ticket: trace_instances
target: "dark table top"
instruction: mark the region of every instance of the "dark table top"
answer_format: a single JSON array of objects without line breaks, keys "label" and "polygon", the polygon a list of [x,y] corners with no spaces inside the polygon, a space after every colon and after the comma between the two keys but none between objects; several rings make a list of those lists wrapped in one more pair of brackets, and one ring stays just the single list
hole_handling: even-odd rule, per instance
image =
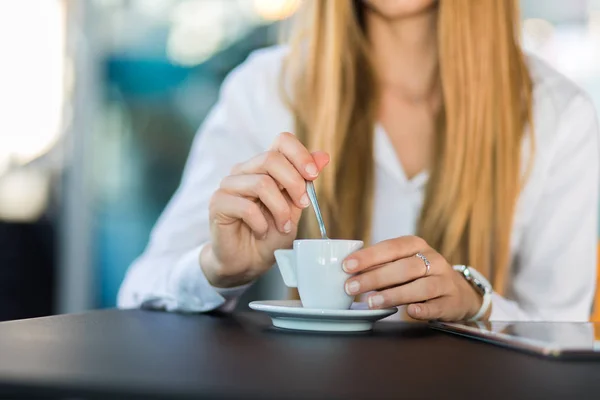
[{"label": "dark table top", "polygon": [[379,323],[373,332],[364,334],[327,334],[284,331],[272,328],[267,317],[251,312],[231,316],[199,315],[182,315],[136,310],[125,311],[107,310],[78,315],[69,315],[0,323],[0,398],[55,396],[85,398],[163,398],[285,399],[319,398],[336,399],[421,398],[570,398],[600,398],[600,363],[550,360],[434,331],[425,325],[405,323]]}]

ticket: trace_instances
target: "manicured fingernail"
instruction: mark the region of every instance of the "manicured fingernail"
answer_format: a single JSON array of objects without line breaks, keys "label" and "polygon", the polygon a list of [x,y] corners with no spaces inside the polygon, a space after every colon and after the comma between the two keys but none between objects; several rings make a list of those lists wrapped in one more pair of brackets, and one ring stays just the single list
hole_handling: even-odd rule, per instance
[{"label": "manicured fingernail", "polygon": [[348,272],[352,271],[358,267],[358,261],[354,259],[350,259],[343,262],[343,269]]},{"label": "manicured fingernail", "polygon": [[346,282],[345,289],[346,293],[350,295],[358,293],[360,289],[360,283],[357,281]]},{"label": "manicured fingernail", "polygon": [[312,164],[308,164],[305,168],[305,171],[312,177],[316,177],[318,174],[318,170],[316,165],[311,163]]},{"label": "manicured fingernail", "polygon": [[416,305],[413,308],[414,314],[418,314],[422,311],[421,310],[420,306]]},{"label": "manicured fingernail", "polygon": [[309,198],[308,198],[307,194],[305,194],[301,197],[300,201],[301,205],[305,208],[309,206],[310,204]]},{"label": "manicured fingernail", "polygon": [[290,233],[292,229],[292,225],[291,221],[287,221],[283,227],[284,232],[286,233]]},{"label": "manicured fingernail", "polygon": [[369,297],[368,302],[369,308],[373,308],[378,307],[382,305],[384,301],[383,296],[379,295],[376,295]]}]

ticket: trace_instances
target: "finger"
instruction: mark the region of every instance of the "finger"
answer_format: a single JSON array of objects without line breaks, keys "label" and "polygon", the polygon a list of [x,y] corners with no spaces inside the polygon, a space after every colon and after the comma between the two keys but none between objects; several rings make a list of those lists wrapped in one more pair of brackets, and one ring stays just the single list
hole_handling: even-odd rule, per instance
[{"label": "finger", "polygon": [[423,303],[413,304],[409,304],[407,308],[407,312],[410,317],[417,320],[421,320],[425,321],[443,319],[444,315],[444,303],[447,299],[444,297],[440,297],[435,299],[430,300]]},{"label": "finger", "polygon": [[367,300],[369,307],[373,309],[397,306],[426,301],[437,298],[445,294],[444,283],[444,278],[437,276],[429,276],[406,284],[377,292],[369,296]]},{"label": "finger", "polygon": [[355,295],[376,290],[381,290],[407,283],[424,276],[426,271],[423,262],[415,257],[401,259],[363,272],[347,280],[345,287],[346,292],[350,295]]},{"label": "finger", "polygon": [[267,174],[271,176],[276,182],[279,185],[287,191],[297,207],[304,208],[308,207],[310,204],[306,191],[306,182],[303,177],[284,155],[276,151],[268,151],[234,167],[231,172],[232,175]]},{"label": "finger", "polygon": [[221,182],[221,188],[229,193],[254,198],[258,198],[272,215],[276,225],[282,233],[290,233],[292,229],[291,210],[289,204],[273,179],[270,175],[262,174],[256,174],[252,175],[234,175],[224,178]]},{"label": "finger", "polygon": [[405,236],[403,237],[387,240],[356,252],[347,257],[343,263],[344,270],[349,273],[354,273],[379,265],[391,262],[396,260],[413,256],[419,252],[425,252],[429,247],[423,239],[415,236]]},{"label": "finger", "polygon": [[241,220],[252,230],[257,237],[264,237],[268,231],[268,223],[265,216],[260,209],[259,205],[255,202],[248,199],[230,194],[222,190],[217,190],[211,199],[209,210],[210,218],[218,224],[225,225],[234,223]]},{"label": "finger", "polygon": [[313,180],[318,177],[319,171],[318,167],[312,155],[300,141],[296,136],[288,132],[282,132],[277,137],[272,145],[271,150],[277,151],[283,154],[292,164],[306,180]]},{"label": "finger", "polygon": [[321,151],[316,151],[311,153],[319,171],[322,171],[326,165],[328,165],[330,161],[330,158],[328,153]]},{"label": "finger", "polygon": [[281,191],[281,192],[287,203],[291,211],[291,217],[292,223],[297,225],[302,215],[302,209],[297,207],[294,202],[290,197],[288,192],[284,190],[285,191]]}]

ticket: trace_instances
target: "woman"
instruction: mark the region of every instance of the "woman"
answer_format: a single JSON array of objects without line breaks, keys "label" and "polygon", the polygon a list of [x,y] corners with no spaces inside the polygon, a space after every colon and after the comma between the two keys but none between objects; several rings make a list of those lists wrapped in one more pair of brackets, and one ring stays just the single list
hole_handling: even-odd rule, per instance
[{"label": "woman", "polygon": [[[535,58],[524,56],[517,41],[518,2],[511,0],[367,0],[309,1],[290,46],[259,50],[226,79],[219,100],[194,143],[180,188],[157,224],[147,250],[129,270],[119,296],[120,307],[159,307],[177,311],[231,310],[242,291],[274,264],[273,250],[290,246],[295,238],[317,236],[313,215],[299,219],[308,202],[303,180],[315,180],[331,238],[361,238],[371,245],[345,259],[344,269],[357,274],[346,283],[347,293],[366,296],[370,307],[406,306],[407,315],[417,320],[587,320],[594,292],[599,173],[597,128],[594,108],[577,87]],[[455,267],[465,264],[490,279],[488,291],[478,291]]]}]

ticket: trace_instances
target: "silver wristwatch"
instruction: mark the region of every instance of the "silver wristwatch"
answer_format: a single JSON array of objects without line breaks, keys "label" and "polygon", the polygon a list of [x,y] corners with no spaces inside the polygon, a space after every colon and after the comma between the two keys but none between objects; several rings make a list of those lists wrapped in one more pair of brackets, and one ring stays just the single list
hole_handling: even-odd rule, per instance
[{"label": "silver wristwatch", "polygon": [[468,321],[477,321],[486,314],[490,306],[493,289],[490,283],[483,275],[473,268],[463,265],[456,265],[452,268],[462,275],[469,284],[471,284],[476,291],[481,294],[483,298],[482,305],[477,313]]}]

